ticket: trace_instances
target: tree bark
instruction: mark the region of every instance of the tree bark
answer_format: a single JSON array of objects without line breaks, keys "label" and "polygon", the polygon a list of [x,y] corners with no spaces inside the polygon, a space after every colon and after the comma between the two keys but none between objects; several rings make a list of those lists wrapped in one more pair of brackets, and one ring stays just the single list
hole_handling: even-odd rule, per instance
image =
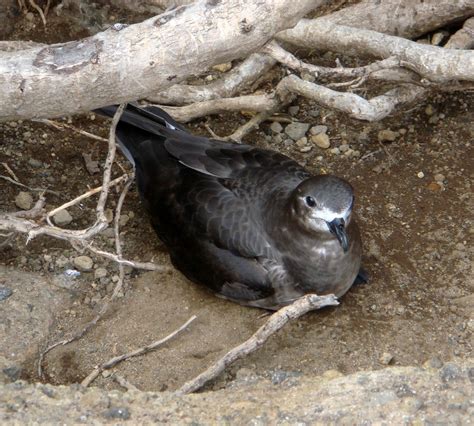
[{"label": "tree bark", "polygon": [[236,0],[201,0],[191,5],[179,7],[166,13],[131,26],[116,25],[101,33],[83,40],[14,52],[0,52],[0,121],[25,118],[58,116],[93,109],[104,105],[137,99],[166,88],[192,75],[202,73],[213,65],[244,57],[258,49],[278,32],[295,25],[303,15],[322,4],[324,0],[275,0],[270,4],[266,1]]}]

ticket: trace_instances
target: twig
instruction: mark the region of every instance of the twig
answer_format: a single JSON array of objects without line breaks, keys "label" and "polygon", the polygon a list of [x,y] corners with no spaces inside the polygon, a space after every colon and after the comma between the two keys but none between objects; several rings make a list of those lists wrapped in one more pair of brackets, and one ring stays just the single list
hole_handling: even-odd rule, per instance
[{"label": "twig", "polygon": [[30,187],[26,185],[16,181],[8,176],[0,175],[0,178],[5,180],[15,185],[25,188],[34,192],[49,193],[59,197],[63,196],[59,193],[55,191],[43,188],[36,188]]},{"label": "twig", "polygon": [[42,20],[44,27],[46,27],[46,20],[45,15],[42,9],[36,4],[34,0],[29,0],[30,5],[38,12]]},{"label": "twig", "polygon": [[122,376],[116,373],[112,375],[112,379],[116,381],[119,385],[123,387],[129,391],[139,391],[139,389],[134,385],[127,380]]},{"label": "twig", "polygon": [[[71,206],[76,204],[85,199],[101,191],[103,187],[103,185],[96,188],[90,190],[60,206],[54,209],[47,213],[46,220],[51,226],[55,226],[51,223],[50,218],[60,211],[61,211]],[[116,185],[127,179],[128,175],[125,174],[109,182],[109,187]]]},{"label": "twig", "polygon": [[13,171],[8,165],[7,163],[3,162],[2,163],[2,164],[13,179],[17,182],[19,182],[19,180],[18,178]]},{"label": "twig", "polygon": [[258,329],[248,340],[231,350],[213,365],[195,378],[187,382],[179,389],[178,393],[183,394],[193,393],[203,387],[206,383],[215,378],[221,373],[230,365],[237,360],[253,352],[262,346],[267,340],[272,335],[283,327],[289,320],[298,318],[312,310],[319,309],[326,306],[334,306],[339,304],[336,297],[332,294],[324,296],[318,296],[314,294],[308,294],[295,301],[294,303],[281,309],[272,315],[263,326]]},{"label": "twig", "polygon": [[164,338],[154,342],[148,345],[135,350],[131,352],[114,357],[94,369],[81,383],[81,385],[86,387],[90,385],[98,376],[103,370],[109,369],[113,367],[119,363],[130,358],[142,355],[155,349],[167,342],[173,338],[186,328],[197,318],[194,314],[193,316],[186,321],[183,325]]},{"label": "twig", "polygon": [[53,127],[60,130],[67,129],[69,129],[77,133],[88,137],[92,139],[104,142],[108,142],[108,139],[96,135],[86,131],[82,130],[70,125],[47,119],[35,119],[31,120],[34,121],[42,123]]}]

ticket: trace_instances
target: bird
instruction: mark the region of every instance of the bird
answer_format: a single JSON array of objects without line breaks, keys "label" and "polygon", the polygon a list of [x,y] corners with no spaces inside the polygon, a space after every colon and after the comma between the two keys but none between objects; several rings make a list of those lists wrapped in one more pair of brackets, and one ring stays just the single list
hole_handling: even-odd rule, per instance
[{"label": "bird", "polygon": [[[116,142],[135,169],[137,189],[158,237],[167,247],[172,264],[191,281],[209,288],[219,297],[247,306],[276,311],[310,292],[320,295],[333,294],[341,298],[355,282],[366,281],[366,273],[361,267],[362,245],[359,229],[353,214],[355,198],[352,186],[344,179],[328,174],[313,175],[296,161],[276,151],[193,135],[161,108],[128,103],[116,128]],[[94,110],[99,114],[112,117],[119,106],[112,105]]]}]

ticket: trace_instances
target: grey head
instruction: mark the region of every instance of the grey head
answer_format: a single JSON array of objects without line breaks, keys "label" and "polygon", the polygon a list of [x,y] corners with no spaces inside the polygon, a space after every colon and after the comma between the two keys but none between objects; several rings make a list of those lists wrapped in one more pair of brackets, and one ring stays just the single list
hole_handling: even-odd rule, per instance
[{"label": "grey head", "polygon": [[317,234],[318,238],[327,239],[336,237],[345,252],[349,249],[349,242],[346,229],[350,222],[352,210],[354,203],[354,195],[352,186],[344,180],[332,175],[319,175],[307,179],[298,185],[291,195],[291,216],[306,232]]}]

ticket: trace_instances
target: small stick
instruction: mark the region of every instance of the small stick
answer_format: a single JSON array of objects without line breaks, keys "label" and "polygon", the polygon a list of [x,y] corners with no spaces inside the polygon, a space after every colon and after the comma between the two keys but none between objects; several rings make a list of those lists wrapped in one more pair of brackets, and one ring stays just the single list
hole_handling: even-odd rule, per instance
[{"label": "small stick", "polygon": [[334,306],[339,304],[334,294],[320,296],[313,294],[308,294],[298,299],[290,305],[282,308],[270,316],[266,323],[261,327],[245,342],[231,350],[205,371],[193,379],[185,383],[178,391],[179,394],[186,394],[194,392],[203,387],[206,383],[215,378],[226,369],[230,365],[237,360],[255,351],[262,346],[268,339],[272,335],[279,330],[291,319],[296,319],[308,312],[317,309],[327,306]]},{"label": "small stick", "polygon": [[104,142],[108,142],[108,139],[96,135],[83,130],[77,128],[68,124],[55,121],[47,119],[35,119],[31,121],[34,121],[39,122],[53,127],[61,130],[66,128],[71,130],[75,132],[88,137],[92,139]]},{"label": "small stick", "polygon": [[17,182],[19,182],[19,180],[18,178],[13,171],[8,165],[7,163],[3,162],[2,163],[2,164],[13,179]]},{"label": "small stick", "polygon": [[114,373],[116,374],[113,374],[112,379],[116,381],[119,385],[123,387],[129,391],[139,391],[139,389],[134,385],[127,380],[122,376],[118,374]]},{"label": "small stick", "polygon": [[47,189],[41,188],[33,188],[16,181],[8,176],[0,175],[0,178],[5,180],[15,185],[25,188],[34,192],[50,193],[56,196],[61,197],[61,194],[55,191]]},{"label": "small stick", "polygon": [[186,328],[191,323],[197,318],[194,314],[193,316],[186,321],[183,325],[164,338],[154,342],[146,346],[137,349],[131,352],[114,357],[99,366],[96,366],[94,370],[81,382],[81,385],[86,387],[90,385],[98,376],[103,370],[109,369],[113,367],[119,363],[130,358],[142,355],[155,349],[167,342],[173,338]]},{"label": "small stick", "polygon": [[[96,188],[90,190],[86,192],[72,200],[71,200],[56,208],[47,213],[46,220],[51,226],[55,226],[50,222],[50,217],[54,216],[57,213],[71,206],[76,204],[81,201],[101,191],[103,187],[103,185]],[[109,188],[120,183],[126,179],[129,176],[125,174],[109,182]]]},{"label": "small stick", "polygon": [[46,27],[46,19],[43,10],[36,4],[34,0],[29,0],[30,5],[38,12],[42,20],[44,27]]}]

